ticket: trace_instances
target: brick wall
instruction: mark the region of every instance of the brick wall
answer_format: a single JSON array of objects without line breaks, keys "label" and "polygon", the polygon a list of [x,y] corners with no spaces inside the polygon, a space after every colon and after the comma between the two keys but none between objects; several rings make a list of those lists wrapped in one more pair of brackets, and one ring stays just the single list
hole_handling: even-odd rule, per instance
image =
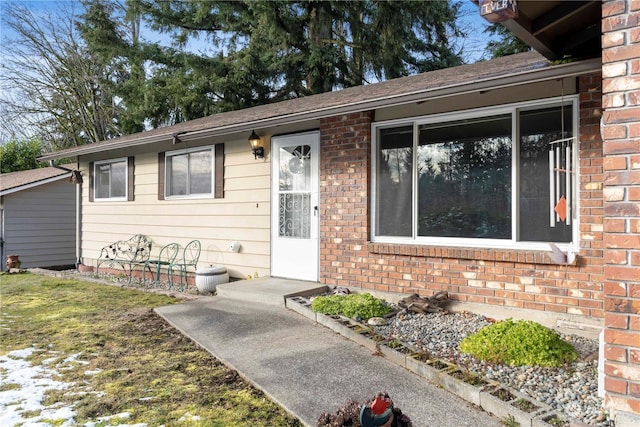
[{"label": "brick wall", "polygon": [[322,119],[320,125],[321,139],[320,186],[320,282],[343,286],[356,286],[354,278],[360,275],[365,270],[359,261],[365,243],[368,239],[369,224],[368,219],[368,180],[370,164],[371,115],[368,111]]},{"label": "brick wall", "polygon": [[581,248],[578,266],[559,266],[550,262],[546,252],[478,249],[373,243],[369,242],[370,179],[370,113],[362,113],[332,117],[321,122],[321,180],[320,273],[321,281],[327,285],[350,286],[395,293],[415,293],[429,295],[438,290],[447,290],[454,300],[544,311],[554,313],[603,318],[603,252],[602,144],[599,127],[601,112],[601,78],[600,74],[580,77],[580,189],[580,224]]},{"label": "brick wall", "polygon": [[640,0],[627,1],[604,1],[602,10],[603,108],[602,133],[604,140],[604,204],[605,280],[604,284],[605,300],[605,373],[606,404],[615,416],[616,426],[640,425]]}]

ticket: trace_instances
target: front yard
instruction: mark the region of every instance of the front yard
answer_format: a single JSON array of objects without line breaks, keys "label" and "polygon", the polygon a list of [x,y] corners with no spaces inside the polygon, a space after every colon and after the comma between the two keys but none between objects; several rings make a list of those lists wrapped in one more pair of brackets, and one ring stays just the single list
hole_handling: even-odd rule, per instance
[{"label": "front yard", "polygon": [[[0,279],[0,403],[1,425],[19,425],[39,422],[54,425],[123,425],[152,426],[167,425],[198,426],[297,426],[301,423],[202,349],[181,334],[153,312],[154,307],[180,302],[172,297],[101,284],[51,278],[30,274],[1,274]],[[40,382],[48,376],[50,384],[39,389],[12,376],[11,368],[21,364],[25,375],[28,369],[38,370],[33,381]]]}]

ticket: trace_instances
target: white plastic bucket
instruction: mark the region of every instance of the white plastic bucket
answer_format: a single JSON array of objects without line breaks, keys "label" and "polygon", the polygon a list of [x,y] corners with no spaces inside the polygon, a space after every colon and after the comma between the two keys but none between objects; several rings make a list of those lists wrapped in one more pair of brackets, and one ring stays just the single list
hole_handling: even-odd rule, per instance
[{"label": "white plastic bucket", "polygon": [[211,266],[197,269],[196,274],[196,287],[200,293],[207,293],[214,292],[218,284],[226,283],[229,282],[229,277],[226,266]]}]

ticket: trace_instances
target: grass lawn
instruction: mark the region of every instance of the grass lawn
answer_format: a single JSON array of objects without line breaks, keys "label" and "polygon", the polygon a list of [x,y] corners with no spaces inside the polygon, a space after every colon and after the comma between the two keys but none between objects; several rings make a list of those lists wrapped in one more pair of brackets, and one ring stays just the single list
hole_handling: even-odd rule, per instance
[{"label": "grass lawn", "polygon": [[[33,365],[57,366],[70,359],[78,361],[56,371],[55,379],[72,385],[66,389],[50,390],[45,393],[43,405],[64,404],[74,407],[76,426],[116,414],[129,413],[130,419],[104,421],[94,425],[143,424],[150,426],[302,426],[300,422],[205,351],[181,334],[153,312],[152,308],[180,302],[172,297],[97,283],[52,278],[26,273],[0,276],[0,357],[11,351],[36,348],[28,360]],[[17,384],[1,384],[0,391],[15,388]],[[61,425],[63,420],[47,420],[52,425]]]}]

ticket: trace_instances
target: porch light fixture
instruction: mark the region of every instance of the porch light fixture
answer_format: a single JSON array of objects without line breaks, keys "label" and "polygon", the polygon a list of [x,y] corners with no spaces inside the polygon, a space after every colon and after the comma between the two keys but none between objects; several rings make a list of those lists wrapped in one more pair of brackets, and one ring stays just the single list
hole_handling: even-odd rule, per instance
[{"label": "porch light fixture", "polygon": [[253,130],[249,138],[249,142],[255,159],[262,158],[264,158],[264,150],[262,141],[260,137],[256,134],[254,130]]}]

